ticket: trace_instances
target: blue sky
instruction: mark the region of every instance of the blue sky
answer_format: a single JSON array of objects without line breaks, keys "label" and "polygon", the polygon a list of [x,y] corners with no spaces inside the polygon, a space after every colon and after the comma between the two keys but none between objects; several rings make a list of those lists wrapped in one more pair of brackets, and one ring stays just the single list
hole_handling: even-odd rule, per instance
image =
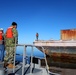
[{"label": "blue sky", "polygon": [[52,38],[56,40],[59,40],[60,38],[60,30],[65,29],[69,29],[76,28],[76,0],[0,0],[0,27],[3,28],[4,28],[4,33],[9,26],[10,26],[13,21],[17,22],[18,26],[17,31],[18,29],[19,39],[19,43],[29,43],[27,44],[34,43],[32,42],[36,39],[35,35],[37,31],[39,34],[39,39],[42,40],[50,40]]}]

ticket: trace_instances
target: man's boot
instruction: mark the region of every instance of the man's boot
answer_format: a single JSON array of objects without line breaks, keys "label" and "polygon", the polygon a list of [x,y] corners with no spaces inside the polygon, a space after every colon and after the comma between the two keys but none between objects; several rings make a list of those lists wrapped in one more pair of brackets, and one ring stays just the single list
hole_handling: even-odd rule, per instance
[{"label": "man's boot", "polygon": [[11,68],[15,68],[16,67],[12,64],[10,64],[6,67],[13,69]]},{"label": "man's boot", "polygon": [[6,68],[8,65],[8,64],[5,60],[4,62],[4,66],[2,67]]}]

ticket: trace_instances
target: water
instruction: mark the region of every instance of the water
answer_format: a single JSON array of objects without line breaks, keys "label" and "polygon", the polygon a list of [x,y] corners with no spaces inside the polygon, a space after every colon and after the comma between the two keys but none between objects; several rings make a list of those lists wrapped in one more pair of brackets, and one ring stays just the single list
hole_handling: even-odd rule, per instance
[{"label": "water", "polygon": [[[34,48],[33,51],[33,57],[43,58],[44,57],[43,53],[36,48]],[[28,46],[26,49],[26,55],[28,56],[27,60],[28,64],[30,62],[30,58],[32,50],[30,46],[30,49]],[[22,55],[24,50],[23,47],[17,47],[16,52],[16,54],[21,54]],[[21,62],[23,60],[23,56],[16,55],[16,61],[20,61]]]}]

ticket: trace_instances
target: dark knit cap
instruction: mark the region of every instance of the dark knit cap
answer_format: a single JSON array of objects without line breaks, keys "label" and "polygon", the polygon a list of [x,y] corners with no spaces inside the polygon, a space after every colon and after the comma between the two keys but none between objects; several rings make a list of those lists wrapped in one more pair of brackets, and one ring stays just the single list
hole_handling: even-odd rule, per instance
[{"label": "dark knit cap", "polygon": [[13,27],[15,24],[17,27],[17,23],[16,22],[12,22]]}]

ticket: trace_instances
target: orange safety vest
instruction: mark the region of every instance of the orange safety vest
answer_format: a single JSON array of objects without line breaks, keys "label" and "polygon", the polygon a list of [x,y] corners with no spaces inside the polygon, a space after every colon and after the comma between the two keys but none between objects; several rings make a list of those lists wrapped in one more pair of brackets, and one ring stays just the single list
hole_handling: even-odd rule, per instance
[{"label": "orange safety vest", "polygon": [[38,33],[36,35],[38,38]]},{"label": "orange safety vest", "polygon": [[2,30],[1,32],[0,30],[0,40],[3,40]]},{"label": "orange safety vest", "polygon": [[6,32],[6,38],[13,38],[13,34],[12,29],[14,27],[9,27]]}]

